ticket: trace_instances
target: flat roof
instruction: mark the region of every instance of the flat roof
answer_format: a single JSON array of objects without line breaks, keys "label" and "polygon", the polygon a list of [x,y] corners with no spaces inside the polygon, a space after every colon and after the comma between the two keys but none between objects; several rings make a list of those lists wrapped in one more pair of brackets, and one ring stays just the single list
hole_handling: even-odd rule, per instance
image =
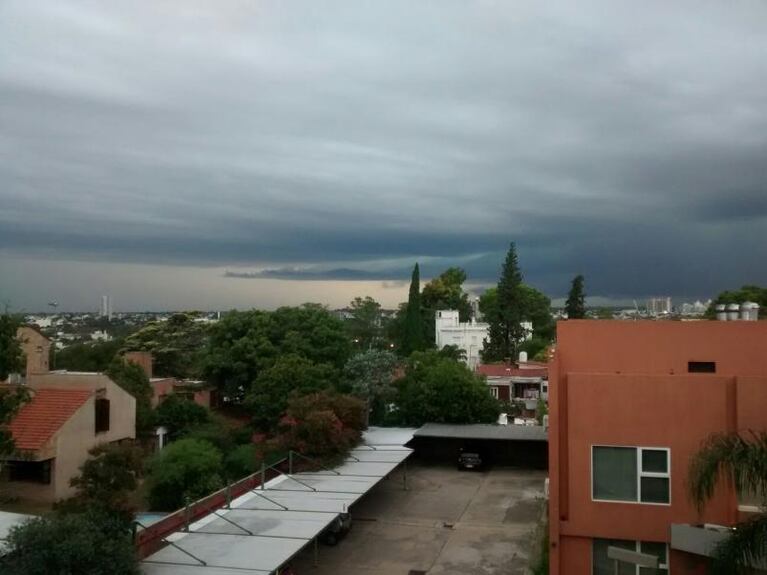
[{"label": "flat roof", "polygon": [[548,441],[547,432],[542,426],[505,425],[485,424],[449,424],[427,423],[415,432],[415,437],[452,438],[463,439],[488,440],[523,441]]},{"label": "flat roof", "polygon": [[169,544],[142,561],[142,570],[145,575],[239,575],[272,573],[288,562],[306,545],[323,532],[340,514],[345,512],[409,456],[413,451],[400,444],[385,441],[410,440],[415,430],[390,429],[383,431],[374,428],[371,434],[365,433],[365,443],[351,450],[343,463],[332,469],[281,475],[233,500],[229,508],[219,509],[190,525],[188,532],[176,532],[166,538]]}]

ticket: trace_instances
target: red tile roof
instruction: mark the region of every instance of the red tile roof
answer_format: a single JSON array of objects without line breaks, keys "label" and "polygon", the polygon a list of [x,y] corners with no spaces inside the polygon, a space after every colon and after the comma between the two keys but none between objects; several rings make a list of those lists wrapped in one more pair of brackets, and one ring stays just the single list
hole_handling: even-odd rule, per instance
[{"label": "red tile roof", "polygon": [[548,373],[548,367],[542,367],[520,368],[515,365],[501,364],[481,364],[477,366],[477,373],[492,377],[547,377]]},{"label": "red tile roof", "polygon": [[22,406],[18,413],[8,426],[13,436],[16,448],[23,451],[34,451],[43,447],[72,415],[86,402],[93,392],[89,390],[71,389],[36,389],[33,393],[31,400]]}]

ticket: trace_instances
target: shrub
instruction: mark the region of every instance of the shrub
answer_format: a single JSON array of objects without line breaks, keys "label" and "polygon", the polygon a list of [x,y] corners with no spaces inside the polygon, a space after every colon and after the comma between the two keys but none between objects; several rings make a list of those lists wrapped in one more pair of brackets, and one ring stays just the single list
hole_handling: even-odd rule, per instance
[{"label": "shrub", "polygon": [[181,508],[188,500],[194,501],[222,487],[224,483],[220,473],[223,461],[221,452],[208,442],[194,439],[181,439],[171,444],[153,457],[148,466],[149,504],[153,510],[173,510]]},{"label": "shrub", "polygon": [[210,420],[210,414],[209,410],[183,397],[176,394],[171,394],[163,400],[156,410],[157,420],[157,424],[167,428],[172,439],[182,436],[190,431],[195,427],[208,423]]}]

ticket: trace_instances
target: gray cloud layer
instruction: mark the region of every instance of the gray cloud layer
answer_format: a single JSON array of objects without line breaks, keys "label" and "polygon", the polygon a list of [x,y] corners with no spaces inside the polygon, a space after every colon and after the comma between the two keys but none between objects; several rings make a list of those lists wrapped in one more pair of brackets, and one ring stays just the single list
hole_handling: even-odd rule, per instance
[{"label": "gray cloud layer", "polygon": [[431,267],[461,263],[477,281],[494,278],[509,240],[517,240],[527,278],[553,295],[561,294],[573,273],[586,272],[591,292],[624,297],[654,293],[701,294],[746,282],[767,282],[764,241],[767,218],[767,5],[759,2],[602,2],[556,3],[488,1],[313,2],[168,0],[153,2],[6,0],[0,9],[0,247],[15,257],[231,267],[233,271],[266,269],[261,277],[401,278],[416,257]]}]

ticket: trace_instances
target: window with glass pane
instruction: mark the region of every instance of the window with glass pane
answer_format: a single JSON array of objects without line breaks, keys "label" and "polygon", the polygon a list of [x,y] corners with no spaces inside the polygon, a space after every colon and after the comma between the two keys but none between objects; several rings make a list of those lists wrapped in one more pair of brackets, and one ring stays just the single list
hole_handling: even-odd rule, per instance
[{"label": "window with glass pane", "polygon": [[637,457],[635,448],[595,446],[593,450],[593,498],[603,500],[626,501],[637,501]]},{"label": "window with glass pane", "polygon": [[653,568],[639,567],[639,575],[667,575],[668,570],[667,546],[665,543],[651,542],[641,542],[639,546],[639,552],[651,555],[658,557],[659,563],[659,568]]},{"label": "window with glass pane", "polygon": [[[608,558],[607,551],[610,546],[618,547],[633,551],[636,551],[636,542],[632,541],[601,539],[593,539],[592,548],[592,575],[615,575],[615,564],[614,560]],[[636,567],[625,563],[619,563],[618,575],[636,575]]]},{"label": "window with glass pane", "polygon": [[647,449],[642,449],[642,472],[668,473],[668,469],[667,450]]},{"label": "window with glass pane", "polygon": [[669,479],[661,477],[641,477],[641,502],[650,503],[669,503]]}]

